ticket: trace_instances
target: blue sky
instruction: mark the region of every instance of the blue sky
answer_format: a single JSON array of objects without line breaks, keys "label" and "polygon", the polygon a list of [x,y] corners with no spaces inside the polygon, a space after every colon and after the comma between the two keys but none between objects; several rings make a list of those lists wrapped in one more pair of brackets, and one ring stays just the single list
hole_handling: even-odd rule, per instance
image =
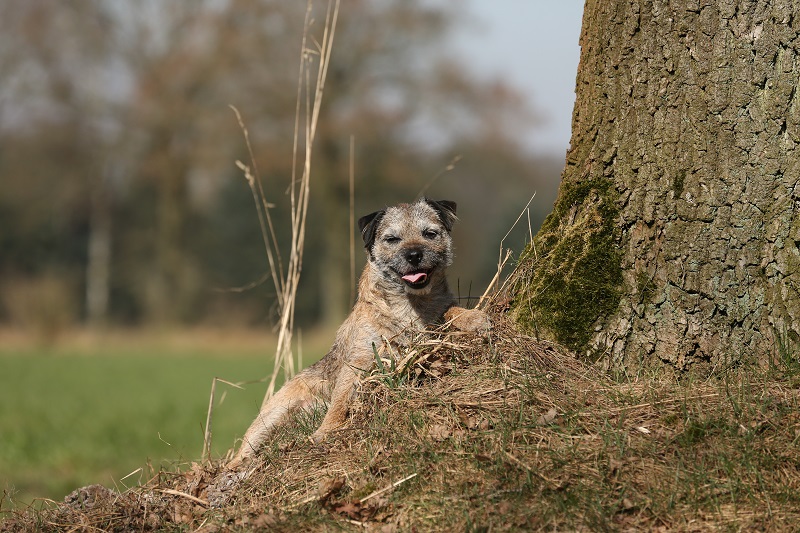
[{"label": "blue sky", "polygon": [[546,122],[526,136],[525,145],[533,151],[563,156],[569,144],[572,108],[574,103],[575,78],[580,50],[578,43],[584,0],[462,0],[471,18],[454,36],[453,44],[456,53],[470,58],[467,62],[479,76],[496,76],[507,80],[529,99],[531,106]]}]

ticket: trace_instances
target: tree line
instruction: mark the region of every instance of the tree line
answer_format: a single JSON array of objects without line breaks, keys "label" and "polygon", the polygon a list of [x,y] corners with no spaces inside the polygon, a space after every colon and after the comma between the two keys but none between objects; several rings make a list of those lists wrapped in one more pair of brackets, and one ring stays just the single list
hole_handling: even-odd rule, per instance
[{"label": "tree line", "polygon": [[[274,297],[269,283],[259,283],[268,271],[252,194],[235,162],[249,160],[243,133],[230,107],[235,105],[245,122],[279,242],[287,240],[288,189],[291,172],[300,57],[307,3],[270,0],[202,1],[189,4],[87,0],[66,4],[34,0],[0,6],[0,72],[4,80],[0,111],[0,322],[33,325],[49,335],[68,323],[179,324],[203,322],[253,324],[269,322]],[[531,219],[535,226],[551,203],[560,161],[527,154],[516,139],[537,117],[517,92],[499,80],[480,80],[446,50],[447,31],[466,18],[457,3],[344,1],[341,11],[316,142],[305,266],[297,308],[300,325],[341,319],[349,304],[349,204],[351,168],[355,179],[355,214],[414,198],[420,191],[458,201],[464,220],[456,231],[459,268],[453,281],[462,296],[480,294],[496,268],[498,244],[532,194],[538,193]],[[322,30],[325,5],[312,3],[308,53]],[[506,244],[523,241],[529,229],[522,228]]]}]

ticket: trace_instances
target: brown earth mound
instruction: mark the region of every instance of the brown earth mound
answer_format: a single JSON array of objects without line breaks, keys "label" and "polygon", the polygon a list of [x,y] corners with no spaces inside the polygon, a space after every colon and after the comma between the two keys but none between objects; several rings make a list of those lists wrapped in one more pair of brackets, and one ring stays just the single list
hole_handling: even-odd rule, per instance
[{"label": "brown earth mound", "polygon": [[399,363],[382,362],[364,384],[347,426],[318,446],[306,438],[320,422],[321,412],[300,415],[280,429],[258,459],[238,472],[223,472],[220,464],[193,464],[185,468],[160,472],[149,482],[120,494],[97,484],[74,491],[61,503],[42,510],[17,512],[0,523],[0,531],[144,531],[181,529],[195,531],[325,531],[333,529],[378,531],[629,530],[698,531],[727,529],[789,530],[800,518],[800,409],[800,374],[785,366],[762,380],[750,372],[727,372],[724,378],[699,381],[656,375],[614,381],[552,344],[521,335],[499,313],[493,316],[495,327],[487,338],[455,332],[441,332],[424,339],[396,358]]}]

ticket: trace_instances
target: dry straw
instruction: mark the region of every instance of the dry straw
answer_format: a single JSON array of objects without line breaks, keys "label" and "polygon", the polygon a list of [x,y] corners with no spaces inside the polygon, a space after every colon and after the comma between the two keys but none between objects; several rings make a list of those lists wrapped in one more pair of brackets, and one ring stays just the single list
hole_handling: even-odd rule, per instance
[{"label": "dry straw", "polygon": [[[234,290],[238,291],[250,289],[271,277],[276,294],[279,314],[277,343],[272,371],[263,404],[274,394],[278,376],[282,370],[285,381],[290,379],[301,364],[296,367],[292,352],[295,305],[302,267],[309,197],[312,155],[339,10],[339,0],[328,2],[322,41],[309,37],[312,24],[312,2],[308,2],[304,23],[297,91],[293,146],[293,161],[291,181],[289,186],[291,235],[288,264],[285,269],[270,211],[273,205],[268,202],[262,186],[257,164],[246,125],[238,109],[231,105],[243,135],[251,164],[236,161],[236,165],[243,173],[252,192],[270,272],[259,280]],[[210,462],[213,409],[215,402],[217,380],[240,389],[243,383],[231,383],[215,377],[212,382],[205,430],[202,456],[205,461]],[[298,179],[301,128],[303,132],[302,173]],[[311,73],[315,60],[318,69],[311,85]],[[352,215],[352,170],[351,166],[351,219]]]},{"label": "dry straw", "polygon": [[[274,394],[278,376],[282,370],[285,380],[295,375],[295,367],[292,351],[295,305],[302,267],[309,199],[312,155],[339,10],[339,0],[328,2],[323,34],[321,42],[309,36],[312,23],[312,6],[309,2],[305,17],[299,71],[293,147],[293,164],[291,181],[289,189],[291,238],[286,270],[278,247],[274,226],[269,213],[269,207],[259,177],[247,130],[238,110],[234,109],[246,141],[251,161],[249,166],[237,160],[237,165],[243,172],[253,194],[273,283],[276,292],[279,312],[278,337],[273,368],[264,402]],[[301,147],[300,138],[302,130],[302,167],[298,169]],[[316,61],[316,72],[312,79],[312,71]]]}]

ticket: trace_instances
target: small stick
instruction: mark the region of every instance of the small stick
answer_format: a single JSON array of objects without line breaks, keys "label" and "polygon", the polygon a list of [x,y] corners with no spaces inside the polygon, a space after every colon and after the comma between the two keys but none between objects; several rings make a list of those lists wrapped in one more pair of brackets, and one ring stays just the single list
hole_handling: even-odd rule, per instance
[{"label": "small stick", "polygon": [[211,505],[206,501],[186,493],[171,489],[158,489],[157,491],[162,493],[167,494],[183,497],[190,500],[195,502],[205,507],[209,507]]},{"label": "small stick", "polygon": [[710,393],[707,394],[682,398],[674,398],[628,406],[610,409],[606,412],[612,413],[616,413],[631,409],[635,409],[654,406],[658,405],[683,401],[696,400],[715,397],[719,396],[719,393]]},{"label": "small stick", "polygon": [[[503,243],[513,230],[527,211],[529,216],[529,208],[537,193],[534,193],[531,197],[526,205],[520,213],[515,221],[500,242],[500,250],[498,258],[498,265],[496,274],[479,300],[475,308],[480,308],[482,304],[486,301],[489,293],[498,281],[507,261],[511,258],[511,250],[506,250],[505,258],[503,258]],[[529,224],[529,233],[530,231],[530,222]],[[535,244],[534,246],[534,253],[535,251]]]},{"label": "small stick", "polygon": [[140,473],[144,470],[142,469],[144,468],[140,467],[120,479],[120,481],[123,481],[132,476],[135,474]]},{"label": "small stick", "polygon": [[505,258],[499,263],[497,271],[495,275],[487,287],[487,288],[479,300],[475,308],[480,308],[483,303],[487,298],[489,294],[498,281],[502,271],[510,258],[512,254],[510,250],[507,250]]},{"label": "small stick", "polygon": [[504,450],[504,453],[510,460],[530,473],[534,475],[539,477],[547,482],[552,484],[557,485],[556,481],[551,479],[536,471],[526,464],[510,453]]},{"label": "small stick", "polygon": [[386,492],[415,477],[419,474],[414,473],[402,479],[374,492],[363,498],[358,501],[359,505],[370,499]]},{"label": "small stick", "polygon": [[206,462],[210,462],[211,458],[210,456],[212,432],[211,428],[213,407],[214,405],[215,391],[217,379],[218,378],[214,377],[212,383],[207,414],[206,424],[204,437],[202,457]]},{"label": "small stick", "polygon": [[244,390],[240,384],[230,382],[221,378],[215,377],[212,381],[212,385],[210,394],[209,405],[207,415],[206,426],[204,436],[203,451],[201,456],[208,462],[210,462],[212,432],[211,428],[212,424],[212,417],[215,395],[215,388],[218,381],[233,387]]},{"label": "small stick", "polygon": [[289,509],[293,509],[319,499],[319,495],[315,494],[314,494],[288,507]]},{"label": "small stick", "polygon": [[462,155],[456,155],[445,168],[440,171],[429,180],[422,188],[419,192],[417,196],[418,198],[423,196],[430,186],[442,176],[447,173],[455,169],[457,163],[462,159]]}]

